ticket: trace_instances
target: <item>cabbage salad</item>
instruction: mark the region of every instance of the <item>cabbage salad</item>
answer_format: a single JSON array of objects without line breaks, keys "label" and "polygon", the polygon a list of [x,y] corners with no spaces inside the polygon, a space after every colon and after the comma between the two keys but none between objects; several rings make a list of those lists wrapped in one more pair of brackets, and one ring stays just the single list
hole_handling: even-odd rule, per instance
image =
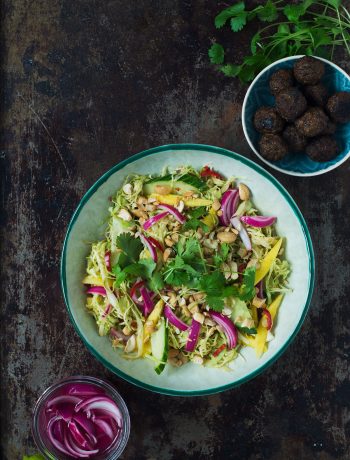
[{"label": "cabbage salad", "polygon": [[102,336],[109,336],[113,347],[122,350],[124,357],[130,359],[148,358],[154,362],[155,371],[160,374],[168,363],[176,368],[190,361],[204,366],[228,369],[230,364],[239,354],[242,347],[253,347],[258,358],[266,351],[269,343],[274,337],[273,327],[284,293],[288,291],[287,281],[290,270],[288,261],[283,258],[283,239],[275,233],[275,216],[262,216],[254,206],[249,187],[233,178],[227,179],[206,165],[199,172],[190,166],[184,166],[171,171],[166,170],[158,177],[136,174],[126,177],[122,187],[116,194],[109,209],[110,216],[105,240],[93,243],[87,261],[87,273],[82,283],[88,286],[86,308],[96,321],[98,333]]}]

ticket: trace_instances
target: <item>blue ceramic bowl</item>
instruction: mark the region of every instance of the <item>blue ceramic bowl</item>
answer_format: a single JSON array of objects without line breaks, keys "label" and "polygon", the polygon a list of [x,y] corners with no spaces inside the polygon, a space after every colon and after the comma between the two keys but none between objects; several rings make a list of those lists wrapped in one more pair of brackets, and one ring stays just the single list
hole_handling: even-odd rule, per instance
[{"label": "blue ceramic bowl", "polygon": [[[269,77],[277,70],[283,68],[292,68],[295,62],[303,56],[299,55],[282,59],[275,62],[259,73],[250,86],[245,97],[242,109],[242,121],[244,133],[251,148],[260,159],[271,167],[286,174],[298,176],[310,176],[323,174],[337,167],[349,158],[350,154],[350,123],[338,125],[335,135],[338,143],[341,149],[341,153],[335,158],[330,161],[321,163],[311,160],[305,153],[295,154],[289,154],[281,160],[276,162],[271,162],[262,157],[259,152],[259,148],[258,144],[260,135],[255,129],[253,125],[253,116],[257,109],[262,106],[273,106],[275,103],[275,98],[271,95],[269,87]],[[350,78],[341,68],[329,61],[321,58],[317,58],[325,62],[325,74],[322,81],[328,89],[330,94],[340,91],[350,91]]]}]

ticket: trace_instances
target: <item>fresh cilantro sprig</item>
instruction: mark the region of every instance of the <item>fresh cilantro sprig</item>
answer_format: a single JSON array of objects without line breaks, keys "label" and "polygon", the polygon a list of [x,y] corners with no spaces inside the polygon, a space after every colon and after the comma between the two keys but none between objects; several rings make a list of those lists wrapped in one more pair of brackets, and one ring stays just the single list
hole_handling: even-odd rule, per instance
[{"label": "fresh cilantro sprig", "polygon": [[205,206],[201,206],[201,207],[196,208],[188,213],[188,218],[184,225],[183,226],[183,231],[186,231],[191,229],[196,230],[200,227],[205,233],[209,231],[209,227],[203,222],[199,219],[202,217],[207,214],[207,210]]},{"label": "fresh cilantro sprig", "polygon": [[227,285],[225,278],[222,272],[218,270],[201,277],[199,285],[200,289],[206,293],[206,302],[211,308],[217,311],[222,311],[224,304],[224,299],[227,297],[233,296],[245,301],[251,300],[255,295],[255,288],[254,284],[255,280],[255,267],[248,267],[243,274],[243,281],[242,285]]},{"label": "fresh cilantro sprig", "polygon": [[139,277],[147,280],[151,280],[157,264],[150,258],[144,259],[139,259],[141,253],[144,247],[140,240],[135,238],[128,233],[123,233],[118,236],[116,241],[118,247],[121,251],[118,255],[112,268],[112,272],[115,276],[115,284],[118,288],[127,278],[131,279]]},{"label": "fresh cilantro sprig", "polygon": [[250,48],[251,54],[246,56],[240,64],[225,62],[227,53],[222,45],[218,43],[213,43],[208,52],[211,63],[217,65],[219,70],[227,76],[233,77],[238,76],[242,82],[249,82],[265,67],[276,60],[292,55],[301,54],[313,55],[332,58],[335,46],[345,46],[350,56],[350,13],[340,0],[304,0],[296,4],[292,4],[278,0],[269,0],[263,5],[259,5],[252,9],[247,9],[244,1],[239,1],[220,12],[215,18],[214,24],[218,30],[228,24],[234,33],[240,32],[249,22],[256,20],[268,24],[257,32],[251,39]]}]

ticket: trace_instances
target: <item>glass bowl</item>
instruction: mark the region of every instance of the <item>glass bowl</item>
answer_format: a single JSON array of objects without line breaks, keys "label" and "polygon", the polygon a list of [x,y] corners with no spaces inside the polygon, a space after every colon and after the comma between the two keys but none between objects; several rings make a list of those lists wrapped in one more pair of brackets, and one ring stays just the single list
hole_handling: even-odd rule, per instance
[{"label": "glass bowl", "polygon": [[87,376],[74,376],[62,380],[54,384],[45,390],[38,400],[34,408],[32,423],[32,433],[36,444],[40,452],[46,459],[57,460],[72,460],[73,456],[68,456],[60,452],[52,445],[47,436],[46,431],[43,412],[46,402],[58,393],[66,384],[87,384],[92,385],[103,390],[105,394],[112,399],[121,411],[123,422],[121,432],[115,442],[106,450],[100,454],[94,455],[94,460],[114,460],[119,458],[127,444],[130,432],[130,419],[128,410],[124,401],[118,392],[108,383],[98,378]]}]

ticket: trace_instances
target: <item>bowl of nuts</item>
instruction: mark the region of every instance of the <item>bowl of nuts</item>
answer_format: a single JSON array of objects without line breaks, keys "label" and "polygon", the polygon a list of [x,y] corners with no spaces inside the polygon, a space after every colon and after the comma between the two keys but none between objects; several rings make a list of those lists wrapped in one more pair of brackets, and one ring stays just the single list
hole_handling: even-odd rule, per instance
[{"label": "bowl of nuts", "polygon": [[100,362],[117,375],[134,384],[149,390],[170,395],[191,396],[215,393],[240,385],[267,369],[287,348],[302,326],[311,300],[314,281],[314,259],[311,239],[304,219],[290,195],[274,177],[255,163],[234,152],[213,146],[190,144],[177,144],[158,147],[141,152],[112,167],[83,196],[68,226],[61,257],[61,283],[68,314],[78,334],[87,348]]},{"label": "bowl of nuts", "polygon": [[309,176],[323,174],[341,165],[350,155],[350,77],[339,67],[333,63],[322,58],[309,56],[292,56],[278,61],[265,68],[254,80],[247,91],[242,108],[242,121],[244,133],[251,148],[259,158],[271,167],[287,174],[298,176]]}]

